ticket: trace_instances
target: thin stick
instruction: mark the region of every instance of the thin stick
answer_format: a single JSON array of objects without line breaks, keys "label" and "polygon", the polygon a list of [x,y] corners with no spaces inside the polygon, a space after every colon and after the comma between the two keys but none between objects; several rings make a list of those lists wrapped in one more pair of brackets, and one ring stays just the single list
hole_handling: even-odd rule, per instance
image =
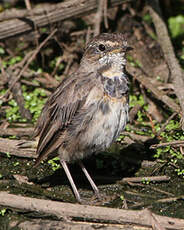
[{"label": "thin stick", "polygon": [[180,140],[176,141],[173,141],[164,143],[156,144],[150,146],[150,149],[155,149],[160,147],[164,147],[169,145],[172,146],[179,146],[177,147],[182,146],[184,146],[184,141]]},{"label": "thin stick", "polygon": [[24,0],[27,10],[31,10],[31,5],[30,0]]},{"label": "thin stick", "polygon": [[136,182],[150,181],[148,182],[157,181],[157,182],[164,181],[169,181],[170,179],[170,177],[168,176],[154,176],[150,177],[134,177],[130,178],[126,177],[128,178],[123,178],[122,180],[118,181],[120,183],[131,182],[135,182],[138,183]]},{"label": "thin stick", "polygon": [[161,135],[160,134],[165,130],[165,128],[167,125],[177,114],[175,111],[166,121],[162,126],[161,128],[156,135],[157,137]]},{"label": "thin stick", "polygon": [[103,8],[104,12],[104,24],[106,29],[108,29],[109,28],[107,15],[108,1],[106,0],[104,0],[104,10]]},{"label": "thin stick", "polygon": [[158,89],[157,86],[152,83],[145,74],[142,69],[138,68],[135,67],[130,65],[130,63],[127,63],[127,69],[129,73],[147,89],[148,89],[156,96],[158,100],[160,100],[164,103],[175,112],[180,113],[181,111],[180,106],[177,104],[176,104],[174,100],[167,96],[165,92]]},{"label": "thin stick", "polygon": [[104,0],[98,0],[98,7],[95,18],[94,25],[94,36],[98,35],[100,32],[101,21],[103,13],[103,10]]}]

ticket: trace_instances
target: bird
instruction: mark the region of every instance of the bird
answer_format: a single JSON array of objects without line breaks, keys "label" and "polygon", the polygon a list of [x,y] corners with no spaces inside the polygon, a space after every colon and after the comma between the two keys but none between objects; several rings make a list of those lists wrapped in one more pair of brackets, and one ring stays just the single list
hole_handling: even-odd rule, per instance
[{"label": "bird", "polygon": [[68,164],[73,163],[78,163],[98,198],[100,195],[99,190],[82,162],[82,159],[98,153],[108,148],[117,138],[124,129],[128,121],[129,99],[129,82],[128,75],[126,71],[126,53],[132,48],[128,44],[124,34],[120,33],[103,33],[92,38],[90,42],[86,45],[83,55],[78,68],[75,72],[63,80],[49,97],[43,108],[40,116],[35,127],[34,136],[39,138],[37,149],[37,157],[35,165],[36,166],[53,152],[57,152],[62,166],[69,181],[76,199],[80,204],[82,201],[80,195],[69,170]]}]

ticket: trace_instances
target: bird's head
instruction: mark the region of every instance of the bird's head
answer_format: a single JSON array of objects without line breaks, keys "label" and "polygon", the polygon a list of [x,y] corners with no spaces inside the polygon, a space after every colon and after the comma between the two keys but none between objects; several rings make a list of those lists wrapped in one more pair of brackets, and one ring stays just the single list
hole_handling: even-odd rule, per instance
[{"label": "bird's head", "polygon": [[126,64],[126,56],[125,58],[126,52],[131,49],[129,48],[126,40],[123,34],[117,33],[112,34],[108,33],[103,33],[95,37],[87,44],[83,57],[81,61],[81,66],[82,66],[89,71],[93,71],[101,69],[105,69],[111,66],[113,66],[118,69],[123,69],[123,68]]}]

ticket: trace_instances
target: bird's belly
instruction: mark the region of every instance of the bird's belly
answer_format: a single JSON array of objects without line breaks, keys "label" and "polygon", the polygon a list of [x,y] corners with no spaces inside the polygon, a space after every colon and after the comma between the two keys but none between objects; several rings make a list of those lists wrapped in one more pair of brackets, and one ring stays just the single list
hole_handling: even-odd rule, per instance
[{"label": "bird's belly", "polygon": [[128,119],[128,104],[125,104],[121,102],[110,102],[112,103],[108,103],[108,109],[104,109],[102,108],[98,109],[94,115],[92,120],[90,121],[88,125],[88,129],[83,134],[81,137],[81,142],[82,146],[85,146],[87,155],[104,150],[110,146],[115,139],[119,136],[120,132],[124,129]]},{"label": "bird's belly", "polygon": [[122,103],[121,101],[115,102],[106,102],[102,101],[98,106],[91,106],[91,110],[82,118],[80,123],[74,124],[71,127],[71,131],[66,133],[70,136],[68,136],[68,141],[63,145],[59,148],[59,152],[60,158],[68,162],[73,162],[84,158],[89,156],[94,153],[97,153],[104,150],[110,146],[115,139],[119,136],[120,132],[124,129],[128,119],[128,103]]}]

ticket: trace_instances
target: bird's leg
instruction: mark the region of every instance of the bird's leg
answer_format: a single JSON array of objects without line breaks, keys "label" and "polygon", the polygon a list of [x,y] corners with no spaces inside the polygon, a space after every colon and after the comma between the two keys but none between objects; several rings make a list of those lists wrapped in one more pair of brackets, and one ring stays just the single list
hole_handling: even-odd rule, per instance
[{"label": "bird's leg", "polygon": [[83,163],[81,162],[83,161],[79,161],[79,164],[81,168],[88,180],[92,187],[94,191],[94,192],[99,199],[100,197],[99,190],[98,189],[91,177],[85,167]]},{"label": "bird's leg", "polygon": [[81,199],[79,193],[75,184],[72,177],[67,165],[67,164],[64,160],[60,160],[62,166],[65,172],[70,183],[73,190],[75,196],[78,202],[81,203]]}]

